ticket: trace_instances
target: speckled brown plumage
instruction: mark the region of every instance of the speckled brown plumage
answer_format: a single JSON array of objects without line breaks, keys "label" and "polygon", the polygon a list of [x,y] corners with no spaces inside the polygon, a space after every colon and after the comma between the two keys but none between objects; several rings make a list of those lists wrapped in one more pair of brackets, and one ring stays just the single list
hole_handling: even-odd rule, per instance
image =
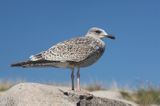
[{"label": "speckled brown plumage", "polygon": [[[78,38],[74,38],[70,40],[67,40],[63,42],[61,42],[55,45],[46,51],[40,53],[31,57],[31,60],[35,61],[40,60],[58,61],[63,63],[64,62],[70,62],[75,64],[76,65],[83,66],[87,66],[92,64],[89,62],[94,62],[103,54],[104,50],[104,42],[102,40],[93,38],[94,37],[80,37]],[[83,61],[85,62],[83,65]]]}]

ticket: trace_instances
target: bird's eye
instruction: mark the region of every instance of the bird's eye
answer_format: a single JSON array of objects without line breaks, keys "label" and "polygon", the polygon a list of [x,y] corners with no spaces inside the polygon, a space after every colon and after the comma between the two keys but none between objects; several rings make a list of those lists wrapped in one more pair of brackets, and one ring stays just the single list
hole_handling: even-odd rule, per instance
[{"label": "bird's eye", "polygon": [[98,34],[100,34],[102,32],[98,30],[94,31]]}]

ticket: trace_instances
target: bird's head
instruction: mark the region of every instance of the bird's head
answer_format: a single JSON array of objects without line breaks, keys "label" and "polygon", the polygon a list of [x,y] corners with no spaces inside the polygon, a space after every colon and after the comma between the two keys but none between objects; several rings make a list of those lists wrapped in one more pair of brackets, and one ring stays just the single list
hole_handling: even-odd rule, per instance
[{"label": "bird's head", "polygon": [[101,39],[106,38],[115,39],[115,37],[110,34],[108,34],[102,29],[97,27],[93,27],[91,28],[90,28],[86,35],[87,36],[89,36]]}]

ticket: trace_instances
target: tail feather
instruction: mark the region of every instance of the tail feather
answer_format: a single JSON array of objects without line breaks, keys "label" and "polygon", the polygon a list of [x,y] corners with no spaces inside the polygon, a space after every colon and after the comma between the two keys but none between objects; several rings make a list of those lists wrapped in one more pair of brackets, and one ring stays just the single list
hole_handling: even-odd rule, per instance
[{"label": "tail feather", "polygon": [[53,64],[58,63],[60,62],[56,61],[58,62],[54,61],[42,60],[35,61],[29,60],[28,61],[20,62],[13,64],[11,64],[11,67],[24,67],[22,68],[29,67],[38,67],[51,66],[55,67],[57,66]]},{"label": "tail feather", "polygon": [[21,67],[25,68],[32,67],[57,67],[55,68],[62,67],[67,67],[68,63],[64,63],[59,61],[55,61],[43,60],[31,61],[33,60],[27,60],[29,61],[20,62],[13,64],[11,64],[11,67]]},{"label": "tail feather", "polygon": [[12,67],[20,67],[26,64],[27,62],[28,61],[24,62],[20,62],[9,65]]}]

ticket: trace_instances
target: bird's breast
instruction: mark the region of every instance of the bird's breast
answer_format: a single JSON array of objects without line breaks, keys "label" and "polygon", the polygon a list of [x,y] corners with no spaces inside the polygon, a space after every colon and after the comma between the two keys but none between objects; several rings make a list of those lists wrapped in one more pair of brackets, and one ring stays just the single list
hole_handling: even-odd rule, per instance
[{"label": "bird's breast", "polygon": [[83,67],[87,67],[97,62],[99,59],[103,54],[105,50],[105,48],[99,48],[93,53],[91,53],[93,54],[89,56],[84,60],[78,63],[78,66]]}]

